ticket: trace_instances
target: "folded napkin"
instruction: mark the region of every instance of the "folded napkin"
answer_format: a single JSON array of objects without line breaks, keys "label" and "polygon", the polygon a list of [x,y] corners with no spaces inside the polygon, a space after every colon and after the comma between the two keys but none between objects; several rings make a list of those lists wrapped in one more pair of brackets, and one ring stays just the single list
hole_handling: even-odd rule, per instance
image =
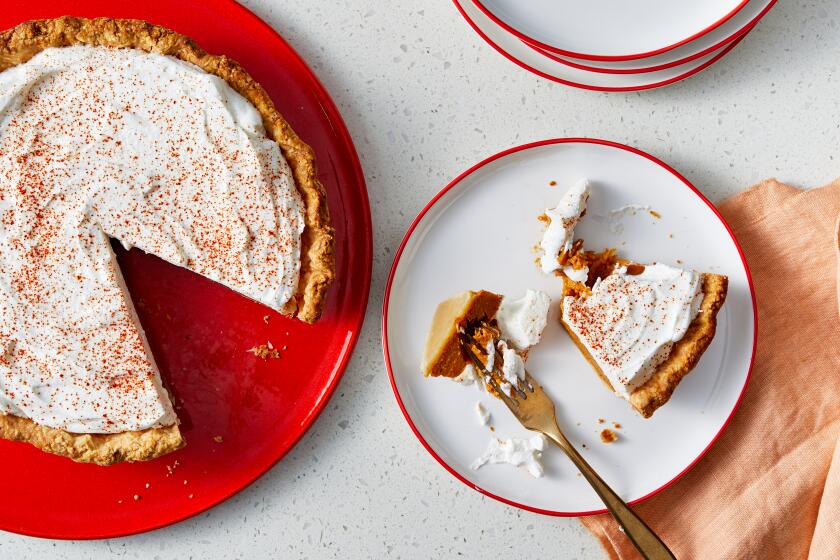
[{"label": "folded napkin", "polygon": [[[770,179],[724,202],[720,208],[744,250],[754,281],[758,310],[758,344],[752,375],[738,412],[705,457],[675,484],[634,508],[681,559],[840,559],[840,321],[840,252],[840,179],[825,187],[804,192]],[[601,515],[581,519],[585,526],[594,533],[614,560],[640,557],[609,515]]]}]

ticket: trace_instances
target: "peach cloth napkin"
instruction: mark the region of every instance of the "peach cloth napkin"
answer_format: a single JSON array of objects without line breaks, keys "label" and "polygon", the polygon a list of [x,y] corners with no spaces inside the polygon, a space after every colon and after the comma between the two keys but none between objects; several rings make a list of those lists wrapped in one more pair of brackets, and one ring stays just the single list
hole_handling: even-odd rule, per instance
[{"label": "peach cloth napkin", "polygon": [[[840,559],[840,329],[838,244],[840,240],[840,179],[825,187],[805,192],[770,179],[724,202],[720,208],[742,246],[753,277],[758,307],[758,343],[752,376],[740,406],[726,430],[704,458],[675,484],[634,508],[681,559]],[[601,515],[581,519],[602,543],[610,558],[626,560],[640,557],[609,516]]]}]

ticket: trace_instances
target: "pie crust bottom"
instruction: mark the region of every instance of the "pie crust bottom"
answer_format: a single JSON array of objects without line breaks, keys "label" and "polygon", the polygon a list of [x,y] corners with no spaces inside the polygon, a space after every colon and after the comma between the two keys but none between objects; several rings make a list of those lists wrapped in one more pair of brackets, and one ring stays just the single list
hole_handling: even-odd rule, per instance
[{"label": "pie crust bottom", "polygon": [[29,419],[0,413],[0,438],[29,443],[43,451],[66,457],[78,462],[91,463],[105,466],[121,462],[133,462],[153,459],[176,450],[184,446],[184,441],[177,425],[140,431],[111,434],[77,434],[58,429],[42,426]]},{"label": "pie crust bottom", "polygon": [[[683,338],[674,344],[667,359],[657,367],[649,379],[630,394],[629,402],[643,417],[648,418],[660,407],[668,401],[679,383],[697,364],[714,337],[717,323],[716,316],[726,297],[728,286],[727,276],[703,273],[702,278],[702,290],[704,295],[699,312],[688,328]],[[561,322],[571,338],[605,384],[615,393],[614,388],[585,346],[568,325],[561,318]]]}]

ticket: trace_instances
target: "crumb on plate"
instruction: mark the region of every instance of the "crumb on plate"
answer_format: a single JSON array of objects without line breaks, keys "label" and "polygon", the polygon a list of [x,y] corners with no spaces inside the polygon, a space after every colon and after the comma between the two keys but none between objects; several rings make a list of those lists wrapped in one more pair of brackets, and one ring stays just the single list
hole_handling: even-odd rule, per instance
[{"label": "crumb on plate", "polygon": [[614,443],[618,438],[617,434],[613,431],[607,428],[601,431],[600,434],[601,441],[606,444]]}]

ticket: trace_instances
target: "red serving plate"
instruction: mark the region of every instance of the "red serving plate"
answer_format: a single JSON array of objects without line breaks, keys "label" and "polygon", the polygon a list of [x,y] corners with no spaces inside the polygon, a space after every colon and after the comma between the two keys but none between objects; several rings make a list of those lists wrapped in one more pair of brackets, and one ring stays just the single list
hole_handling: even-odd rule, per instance
[{"label": "red serving plate", "polygon": [[[210,281],[136,250],[118,252],[120,263],[160,369],[173,394],[187,444],[185,449],[150,462],[103,467],[79,464],[38,451],[27,444],[0,441],[0,529],[41,537],[75,539],[115,537],[155,529],[193,516],[229,498],[266,472],[300,439],[324,407],[343,373],[361,328],[370,285],[372,229],[364,179],[353,144],[338,111],[321,84],[295,51],[269,25],[232,0],[121,0],[6,0],[0,13],[0,30],[27,20],[65,15],[141,18],[188,35],[211,53],[225,54],[240,62],[265,88],[297,133],[314,148],[319,164],[319,176],[326,187],[336,233],[337,280],[331,288],[322,321],[312,326],[285,318]],[[263,361],[247,351],[267,341],[284,350],[280,359]]]}]

